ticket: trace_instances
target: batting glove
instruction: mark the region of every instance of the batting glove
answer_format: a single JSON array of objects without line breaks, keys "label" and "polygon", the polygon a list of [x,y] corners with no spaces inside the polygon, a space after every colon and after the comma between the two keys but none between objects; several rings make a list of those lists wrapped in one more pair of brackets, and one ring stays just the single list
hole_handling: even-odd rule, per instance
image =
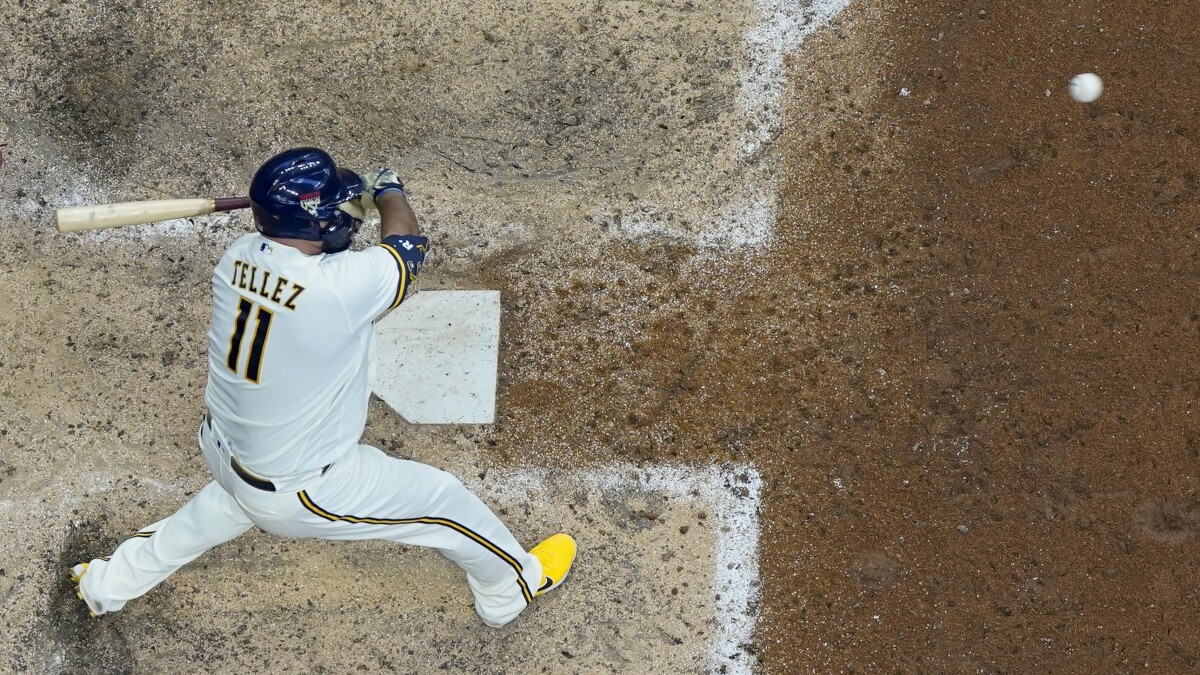
[{"label": "batting glove", "polygon": [[364,184],[363,192],[359,200],[363,207],[367,209],[378,209],[374,201],[379,195],[392,190],[398,191],[402,194],[406,194],[403,182],[393,169],[385,168],[379,168],[371,171],[363,176]]}]

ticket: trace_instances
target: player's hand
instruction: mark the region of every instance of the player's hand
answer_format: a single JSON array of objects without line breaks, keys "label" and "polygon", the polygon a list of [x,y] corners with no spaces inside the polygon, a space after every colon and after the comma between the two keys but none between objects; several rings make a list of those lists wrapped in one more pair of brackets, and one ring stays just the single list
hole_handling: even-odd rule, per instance
[{"label": "player's hand", "polygon": [[367,214],[366,209],[360,199],[352,199],[338,205],[339,209],[349,214],[354,218],[360,221],[366,220]]},{"label": "player's hand", "polygon": [[379,168],[371,171],[363,176],[364,184],[363,192],[359,199],[359,203],[366,209],[377,209],[374,198],[388,191],[398,191],[404,194],[404,184],[395,171],[388,168]]}]

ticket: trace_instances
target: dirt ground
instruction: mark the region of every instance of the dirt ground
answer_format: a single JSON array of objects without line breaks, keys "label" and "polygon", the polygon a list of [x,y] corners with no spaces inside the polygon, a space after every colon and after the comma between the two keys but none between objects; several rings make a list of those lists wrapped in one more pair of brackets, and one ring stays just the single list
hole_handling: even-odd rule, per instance
[{"label": "dirt ground", "polygon": [[[758,652],[765,672],[1185,672],[1197,668],[1200,505],[1196,359],[1200,145],[1200,60],[1194,47],[1200,22],[1182,5],[1110,3],[857,3],[792,57],[787,125],[774,153],[784,172],[776,245],[753,258],[765,274],[712,274],[696,285],[669,251],[637,251],[663,282],[647,303],[696,307],[659,317],[637,341],[578,374],[595,345],[571,339],[558,343],[563,388],[512,387],[509,406],[570,446],[600,438],[606,450],[637,458],[752,458],[766,473],[763,607]],[[598,291],[588,299],[572,292],[551,314],[569,336],[572,317],[603,315],[612,295]],[[1065,95],[1070,74],[1101,72],[1108,90],[1096,104],[1079,105]],[[504,445],[516,443],[526,424],[501,426]],[[531,345],[548,334],[539,328],[513,338]],[[520,351],[507,362],[519,371]]]},{"label": "dirt ground", "polygon": [[[746,310],[803,318],[813,339],[790,350],[797,378],[772,392],[793,405],[759,431],[777,439],[759,455],[777,481],[768,503],[764,641],[768,670],[891,670],[997,672],[1193,672],[1199,659],[1200,448],[1197,444],[1198,249],[1200,152],[1200,20],[1182,3],[899,2],[883,11],[864,10],[793,63],[796,103],[784,153],[788,172],[777,270],[805,270],[790,283],[763,290],[796,300]],[[1066,76],[1087,70],[1103,74],[1107,92],[1086,107],[1065,98]],[[780,349],[744,356],[763,364]],[[772,646],[771,635],[797,636]]]},{"label": "dirt ground", "polygon": [[[1186,3],[943,1],[855,2],[787,58],[782,121],[751,160],[737,153],[740,134],[763,121],[735,104],[752,15],[717,3],[484,3],[420,3],[389,15],[368,4],[292,9],[263,1],[198,8],[179,1],[83,4],[27,1],[0,11],[9,107],[1,112],[0,219],[0,511],[14,526],[0,549],[0,593],[7,605],[3,669],[39,672],[133,672],[159,649],[195,669],[230,672],[284,662],[321,669],[381,669],[404,653],[357,655],[391,623],[315,636],[267,605],[272,594],[294,612],[352,613],[356,588],[337,585],[325,599],[307,582],[279,582],[272,571],[314,576],[339,563],[374,581],[389,573],[369,546],[313,563],[302,546],[255,538],[217,555],[127,615],[87,624],[56,570],[170,511],[207,480],[191,439],[202,399],[208,273],[223,244],[250,226],[241,215],[90,237],[60,237],[50,229],[49,209],[69,203],[239,191],[264,155],[299,141],[326,145],[353,167],[396,162],[442,255],[430,262],[423,285],[501,290],[505,298],[497,424],[482,429],[413,430],[374,405],[367,439],[396,454],[483,468],[748,463],[763,474],[761,590],[755,639],[741,646],[759,672],[1191,672],[1200,661],[1200,425],[1195,421],[1200,209],[1200,20]],[[445,668],[478,672],[580,672],[572,658],[488,669],[447,636]],[[773,191],[777,211],[772,237],[747,239],[735,215],[761,188]],[[1069,76],[1097,71],[1107,91],[1089,106],[1066,97]],[[563,604],[533,617],[569,624],[579,640],[605,640]],[[605,660],[605,671],[647,672],[632,652]],[[178,632],[191,612],[218,611],[201,632]],[[580,588],[603,588],[617,573],[595,569]],[[453,609],[424,625],[458,627]],[[605,525],[618,540],[628,522]],[[437,588],[420,602],[445,604]]]}]

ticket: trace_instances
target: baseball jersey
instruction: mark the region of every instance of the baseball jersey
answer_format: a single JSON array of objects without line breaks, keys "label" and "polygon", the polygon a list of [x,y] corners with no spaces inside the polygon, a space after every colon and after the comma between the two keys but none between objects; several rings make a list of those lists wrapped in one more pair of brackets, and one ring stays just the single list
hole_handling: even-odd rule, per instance
[{"label": "baseball jersey", "polygon": [[217,427],[224,433],[238,462],[254,474],[270,479],[294,476],[329,465],[358,442],[366,422],[371,383],[369,371],[376,319],[400,304],[425,257],[428,239],[420,236],[393,236],[365,250],[311,256],[255,233],[239,238],[224,254],[214,270],[212,322],[208,336],[209,374],[204,400]]}]

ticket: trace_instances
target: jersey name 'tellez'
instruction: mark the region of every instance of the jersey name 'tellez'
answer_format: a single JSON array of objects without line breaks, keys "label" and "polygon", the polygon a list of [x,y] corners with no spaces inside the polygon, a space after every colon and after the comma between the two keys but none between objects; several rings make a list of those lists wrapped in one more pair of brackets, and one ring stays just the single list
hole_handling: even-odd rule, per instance
[{"label": "jersey name 'tellez'", "polygon": [[366,421],[370,387],[370,363],[376,319],[400,304],[424,261],[429,239],[419,236],[392,236],[365,250],[311,256],[251,233],[234,242],[219,261],[213,273],[213,312],[209,335],[209,374],[205,400],[214,423],[226,436],[239,463],[258,476],[283,478],[314,471],[337,460],[347,449],[358,443]]}]

